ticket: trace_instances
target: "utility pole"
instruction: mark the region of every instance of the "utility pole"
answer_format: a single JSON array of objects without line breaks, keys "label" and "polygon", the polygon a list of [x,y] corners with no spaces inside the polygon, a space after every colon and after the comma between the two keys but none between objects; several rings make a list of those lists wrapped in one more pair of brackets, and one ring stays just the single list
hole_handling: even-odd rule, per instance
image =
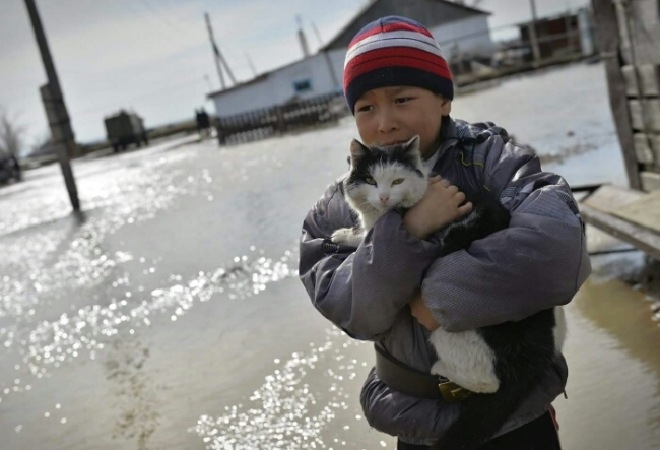
[{"label": "utility pole", "polygon": [[210,41],[214,54],[214,59],[219,78],[220,80],[221,88],[225,90],[225,86],[224,77],[222,71],[223,66],[226,71],[230,81],[234,84],[236,84],[236,79],[234,75],[223,56],[215,42],[211,25],[209,14],[205,12],[205,18]]},{"label": "utility pole", "polygon": [[296,15],[296,20],[298,24],[298,36],[301,46],[303,54],[304,59],[305,58],[309,57],[310,53],[308,43],[302,27],[302,20],[300,15]]},{"label": "utility pole", "polygon": [[536,20],[537,22],[536,11],[535,0],[530,0],[532,19],[531,23],[529,27],[529,33],[533,56],[533,63],[535,67],[538,67],[540,60],[540,52],[536,32]]},{"label": "utility pole", "polygon": [[70,163],[70,156],[77,155],[78,151],[63,95],[55,67],[50,52],[47,40],[38,11],[35,0],[24,0],[40,51],[47,75],[48,83],[40,88],[52,135],[57,151],[60,165],[64,178],[70,201],[74,211],[79,211],[80,207],[75,180]]},{"label": "utility pole", "polygon": [[220,64],[219,57],[219,50],[216,45],[213,37],[213,33],[208,13],[205,13],[205,18],[210,41],[214,54],[214,60],[216,67],[217,73],[220,81],[221,89],[225,89],[225,83]]},{"label": "utility pole", "polygon": [[315,23],[313,22],[311,22],[312,27],[315,34],[319,43],[319,46],[322,47],[324,43],[323,42],[322,38],[318,29]]}]

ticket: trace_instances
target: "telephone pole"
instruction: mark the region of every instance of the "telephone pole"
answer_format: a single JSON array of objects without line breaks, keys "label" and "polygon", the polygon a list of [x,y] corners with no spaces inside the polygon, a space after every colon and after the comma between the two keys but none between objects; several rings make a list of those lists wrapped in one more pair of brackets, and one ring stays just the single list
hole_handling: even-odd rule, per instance
[{"label": "telephone pole", "polygon": [[219,79],[220,79],[221,88],[225,90],[225,84],[224,77],[222,71],[223,66],[230,80],[234,84],[236,84],[236,80],[233,73],[229,67],[218,47],[215,42],[211,25],[209,14],[205,12],[205,17],[207,29],[209,36],[210,42],[213,50],[215,63]]},{"label": "telephone pole", "polygon": [[540,53],[536,31],[536,20],[537,22],[535,0],[530,0],[532,19],[529,29],[530,42],[532,49],[533,59],[533,63],[535,67],[539,65],[540,59]]},{"label": "telephone pole", "polygon": [[214,40],[213,35],[210,19],[208,13],[205,13],[205,17],[207,29],[209,36],[210,41],[214,54],[214,60],[216,67],[217,73],[219,78],[221,89],[225,89],[225,83],[224,78],[220,64],[219,57],[219,50],[216,45]]},{"label": "telephone pole", "polygon": [[309,57],[310,53],[308,44],[306,36],[303,30],[302,23],[302,19],[300,15],[296,15],[296,21],[298,25],[298,37],[300,42],[303,55],[304,59],[305,58]]},{"label": "telephone pole", "polygon": [[57,150],[60,165],[64,178],[70,201],[74,211],[79,211],[80,207],[75,180],[70,164],[70,156],[78,154],[78,152],[60,84],[36,4],[34,0],[24,0],[40,51],[47,75],[48,83],[41,87],[41,92],[51,131],[53,140]]}]

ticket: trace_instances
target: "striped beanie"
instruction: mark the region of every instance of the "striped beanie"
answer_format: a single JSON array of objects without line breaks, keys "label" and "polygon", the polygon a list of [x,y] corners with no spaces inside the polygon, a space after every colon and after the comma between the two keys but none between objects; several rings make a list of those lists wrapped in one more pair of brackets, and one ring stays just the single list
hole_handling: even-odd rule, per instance
[{"label": "striped beanie", "polygon": [[388,16],[376,20],[363,27],[350,42],[345,59],[343,83],[344,93],[350,110],[354,115],[354,106],[359,97],[368,90],[384,86],[405,85],[425,88],[440,94],[449,99],[453,100],[453,85],[448,64],[443,57],[439,46],[428,29],[414,20],[398,16]]}]

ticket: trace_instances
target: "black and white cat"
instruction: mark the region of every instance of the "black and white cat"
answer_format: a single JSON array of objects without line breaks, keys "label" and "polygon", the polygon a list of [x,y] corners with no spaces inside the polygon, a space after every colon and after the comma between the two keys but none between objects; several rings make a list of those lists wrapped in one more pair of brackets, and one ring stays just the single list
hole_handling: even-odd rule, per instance
[{"label": "black and white cat", "polygon": [[[447,332],[440,328],[430,333],[429,340],[435,349],[439,359],[432,367],[431,371],[478,395],[472,395],[460,402],[461,414],[439,443],[442,448],[471,449],[495,434],[549,369],[556,353],[561,351],[565,337],[566,327],[563,308],[557,307],[536,314],[523,320],[458,332]],[[350,172],[343,182],[346,201],[358,216],[360,226],[338,230],[331,235],[334,243],[357,247],[374,224],[384,213],[393,208],[409,208],[422,198],[428,185],[428,177],[419,152],[419,140],[417,136],[405,143],[388,146],[366,146],[354,139],[350,146]],[[473,201],[475,206],[470,213],[447,226],[433,237],[441,242],[439,257],[469,247],[472,242],[507,227],[509,222],[509,214],[498,202]]]},{"label": "black and white cat", "polygon": [[355,247],[359,245],[366,234],[383,214],[395,207],[410,208],[422,198],[427,188],[428,183],[426,170],[423,165],[419,151],[419,139],[417,135],[405,144],[398,144],[387,147],[368,147],[353,139],[350,146],[350,171],[344,182],[345,198],[353,211],[358,215],[360,227],[340,229],[333,233],[332,238],[333,242]]}]

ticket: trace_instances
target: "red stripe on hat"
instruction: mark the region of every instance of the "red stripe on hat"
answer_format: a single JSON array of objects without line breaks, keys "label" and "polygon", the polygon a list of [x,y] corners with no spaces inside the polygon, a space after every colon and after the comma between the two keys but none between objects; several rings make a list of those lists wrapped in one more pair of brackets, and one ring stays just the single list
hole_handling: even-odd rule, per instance
[{"label": "red stripe on hat", "polygon": [[373,27],[361,34],[354,37],[349,44],[349,48],[353,46],[356,43],[370,37],[379,34],[400,31],[406,31],[419,33],[432,39],[434,39],[431,33],[426,28],[409,23],[400,21],[396,22],[386,23],[382,25],[378,23]]},{"label": "red stripe on hat", "polygon": [[408,67],[433,73],[439,76],[447,79],[451,79],[451,74],[448,66],[446,60],[437,55],[422,50],[405,47],[395,47],[371,51],[355,57],[348,63],[344,71],[344,75],[347,85],[354,78],[364,73],[386,67]]}]

